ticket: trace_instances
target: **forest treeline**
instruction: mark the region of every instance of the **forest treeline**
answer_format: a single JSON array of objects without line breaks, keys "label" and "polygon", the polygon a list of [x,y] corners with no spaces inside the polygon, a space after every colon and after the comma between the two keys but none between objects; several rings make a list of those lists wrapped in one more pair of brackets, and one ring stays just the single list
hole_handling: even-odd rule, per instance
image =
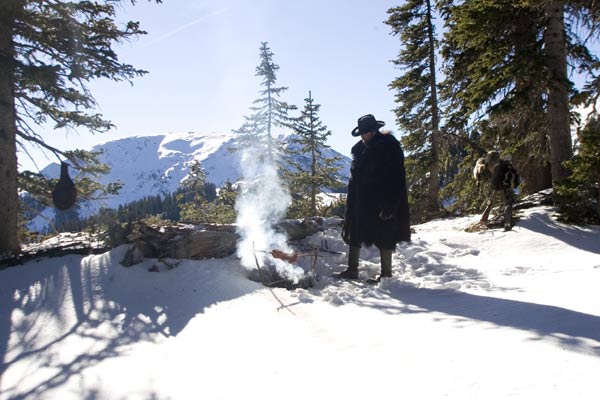
[{"label": "forest treeline", "polygon": [[[472,165],[486,150],[498,150],[514,164],[522,178],[521,194],[533,193],[546,188],[554,188],[554,200],[566,221],[600,223],[600,148],[598,115],[595,107],[600,91],[600,62],[592,47],[599,41],[600,3],[594,0],[408,0],[390,8],[381,20],[398,39],[397,76],[388,87],[395,93],[397,133],[405,150],[412,223],[417,223],[445,215],[478,211],[488,193],[470,178]],[[31,142],[72,165],[80,200],[100,199],[120,189],[118,182],[107,185],[98,185],[98,176],[111,167],[98,162],[98,154],[80,150],[66,152],[49,145],[41,133],[43,125],[52,124],[57,128],[84,128],[101,133],[113,127],[97,110],[88,83],[98,78],[130,82],[147,72],[120,61],[113,47],[118,43],[145,33],[137,22],[116,25],[115,21],[121,1],[87,2],[17,0],[0,2],[0,155],[0,204],[0,254],[20,251],[20,233],[26,218],[37,210],[18,196],[27,193],[41,205],[51,205],[52,181],[28,171],[17,173],[17,148]],[[291,216],[310,216],[322,212],[316,197],[322,189],[342,186],[335,160],[322,155],[331,132],[319,119],[320,106],[309,91],[302,110],[282,99],[287,88],[276,83],[279,67],[267,42],[260,45],[256,74],[261,80],[259,93],[237,134],[240,147],[247,143],[261,146],[257,156],[277,163],[292,198]],[[179,220],[200,220],[199,215],[227,214],[235,210],[218,197],[209,201],[201,186],[190,189],[192,181],[199,183],[193,172],[178,194]],[[283,148],[273,140],[275,130],[294,130],[296,145]],[[300,168],[292,162],[294,150],[310,158],[310,168]],[[593,106],[589,120],[582,121],[575,108]],[[571,79],[576,72],[584,83],[576,87]],[[152,212],[151,199],[146,199],[144,208]],[[159,202],[174,202],[166,196]],[[164,211],[152,215],[167,217]]]},{"label": "forest treeline", "polygon": [[[395,62],[401,74],[389,85],[396,95],[397,107],[395,111],[405,150],[409,155],[407,163],[412,211],[417,223],[441,214],[478,211],[488,193],[471,179],[471,170],[476,161],[485,151],[497,150],[511,159],[522,179],[521,193],[527,194],[554,187],[554,201],[561,207],[564,219],[581,222],[600,222],[599,187],[600,178],[597,157],[599,150],[597,115],[594,107],[590,121],[582,121],[574,109],[597,104],[600,82],[598,75],[600,64],[590,45],[599,43],[600,3],[595,1],[491,0],[409,0],[389,10],[385,22],[399,39],[400,49]],[[584,81],[583,87],[576,87],[570,79],[576,72]],[[575,141],[572,141],[571,127],[575,127]]]}]

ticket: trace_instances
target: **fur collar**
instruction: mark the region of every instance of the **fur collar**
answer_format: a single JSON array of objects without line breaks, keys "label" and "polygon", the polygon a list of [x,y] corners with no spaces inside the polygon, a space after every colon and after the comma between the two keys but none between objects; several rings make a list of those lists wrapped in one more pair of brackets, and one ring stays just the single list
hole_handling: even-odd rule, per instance
[{"label": "fur collar", "polygon": [[367,148],[372,148],[381,144],[390,145],[393,143],[398,143],[397,139],[387,131],[385,132],[379,132],[366,144],[360,140],[353,146],[351,150],[351,154],[355,157],[363,152]]}]

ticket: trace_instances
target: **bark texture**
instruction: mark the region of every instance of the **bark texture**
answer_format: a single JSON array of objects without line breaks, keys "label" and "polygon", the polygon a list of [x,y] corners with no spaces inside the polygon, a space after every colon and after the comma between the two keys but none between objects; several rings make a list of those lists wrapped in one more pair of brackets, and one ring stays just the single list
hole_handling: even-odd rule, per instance
[{"label": "bark texture", "polygon": [[15,19],[15,9],[18,3],[10,1],[1,1],[0,6],[0,254],[11,253],[18,253],[20,249],[18,239],[18,201],[17,178],[16,133],[16,117],[14,91],[15,76],[14,71],[14,53],[13,34]]},{"label": "bark texture", "polygon": [[550,76],[550,81],[548,95],[548,126],[552,179],[554,184],[564,181],[568,177],[569,171],[561,164],[572,157],[572,146],[570,130],[569,105],[566,48],[564,13],[564,1],[549,1],[545,4],[546,30],[544,34],[544,41],[547,59],[547,64]]}]

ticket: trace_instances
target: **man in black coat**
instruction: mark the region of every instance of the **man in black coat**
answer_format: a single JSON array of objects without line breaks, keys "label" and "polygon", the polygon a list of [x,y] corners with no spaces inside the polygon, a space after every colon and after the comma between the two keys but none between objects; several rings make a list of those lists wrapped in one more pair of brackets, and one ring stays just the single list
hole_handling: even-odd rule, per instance
[{"label": "man in black coat", "polygon": [[347,196],[346,211],[342,235],[344,242],[349,245],[348,268],[335,276],[347,279],[358,279],[358,271],[360,247],[374,245],[379,248],[381,257],[381,274],[377,279],[392,276],[392,254],[399,241],[410,241],[409,209],[405,176],[404,157],[400,144],[394,136],[380,132],[379,128],[386,124],[381,121],[377,121],[373,115],[369,114],[358,119],[358,126],[351,132],[354,137],[361,135],[361,139],[351,150],[353,158]]}]

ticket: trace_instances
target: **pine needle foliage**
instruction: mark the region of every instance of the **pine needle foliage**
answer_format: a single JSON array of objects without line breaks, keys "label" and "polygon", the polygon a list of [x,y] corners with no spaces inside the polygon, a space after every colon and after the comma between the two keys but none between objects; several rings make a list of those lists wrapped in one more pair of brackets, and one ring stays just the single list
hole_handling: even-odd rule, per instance
[{"label": "pine needle foliage", "polygon": [[445,63],[442,97],[447,101],[446,130],[456,135],[468,133],[466,137],[476,134],[480,139],[479,146],[486,150],[495,149],[512,154],[513,162],[523,179],[523,191],[531,193],[547,188],[564,177],[563,161],[570,159],[571,151],[569,128],[569,97],[573,102],[593,98],[593,85],[589,84],[587,93],[578,93],[568,78],[567,69],[558,68],[559,64],[569,62],[570,69],[594,78],[600,65],[596,56],[591,53],[588,47],[590,38],[598,37],[598,6],[595,2],[528,0],[519,1],[501,0],[474,0],[469,1],[445,1],[443,9],[446,28],[442,51]]},{"label": "pine needle foliage", "polygon": [[[305,162],[295,162],[290,169],[284,172],[284,176],[289,185],[292,198],[292,203],[290,214],[299,217],[310,217],[318,215],[319,202],[317,195],[325,189],[341,185],[340,170],[340,157],[327,157],[323,151],[330,148],[326,143],[331,131],[324,125],[319,116],[320,104],[315,103],[311,91],[305,100],[305,104],[300,116],[296,119],[292,125],[295,135],[291,137],[286,151],[289,159],[303,160]],[[309,166],[303,169],[302,164]]]},{"label": "pine needle foliage", "polygon": [[580,133],[578,151],[571,161],[567,161],[567,167],[573,172],[568,180],[556,188],[557,194],[556,199],[561,215],[561,219],[566,222],[600,224],[600,119],[596,116],[591,119]]},{"label": "pine needle foliage", "polygon": [[99,113],[94,112],[96,103],[88,87],[89,82],[101,78],[117,81],[130,81],[146,72],[119,60],[113,46],[127,41],[145,33],[137,22],[131,21],[119,26],[115,21],[117,9],[122,2],[118,0],[112,1],[11,0],[0,2],[0,131],[2,135],[0,142],[0,174],[4,177],[0,185],[0,201],[3,205],[0,215],[0,253],[19,251],[17,232],[18,196],[17,145],[26,152],[26,143],[37,145],[55,154],[59,160],[69,159],[73,166],[84,172],[88,166],[82,160],[47,144],[40,132],[42,125],[51,125],[58,129],[72,129],[85,128],[93,132],[104,132],[113,126]]},{"label": "pine needle foliage", "polygon": [[181,191],[176,195],[180,209],[180,218],[182,222],[196,223],[200,223],[205,220],[204,213],[205,205],[207,202],[205,190],[206,180],[206,175],[204,170],[199,161],[195,160],[190,164],[190,171],[187,177],[181,182]]},{"label": "pine needle foliage", "polygon": [[259,51],[260,62],[256,69],[256,76],[261,77],[259,96],[250,108],[251,114],[245,117],[245,122],[239,129],[234,131],[238,135],[237,146],[232,150],[239,151],[250,148],[256,153],[256,157],[264,158],[268,162],[277,161],[280,155],[280,150],[273,139],[273,128],[278,127],[289,127],[292,120],[289,112],[297,108],[280,99],[281,95],[286,91],[288,87],[276,86],[279,67],[273,60],[274,54],[269,47],[267,42],[262,42]]},{"label": "pine needle foliage", "polygon": [[401,141],[407,154],[407,162],[415,167],[406,169],[409,183],[411,214],[419,220],[438,216],[440,202],[439,195],[441,176],[441,159],[442,147],[440,131],[440,108],[438,97],[436,54],[439,46],[434,25],[434,6],[432,0],[408,0],[402,5],[388,10],[389,18],[384,22],[392,28],[392,34],[399,37],[402,47],[397,57],[393,62],[403,73],[391,82],[390,88],[396,92],[397,107],[394,111],[399,125],[406,134]]}]

